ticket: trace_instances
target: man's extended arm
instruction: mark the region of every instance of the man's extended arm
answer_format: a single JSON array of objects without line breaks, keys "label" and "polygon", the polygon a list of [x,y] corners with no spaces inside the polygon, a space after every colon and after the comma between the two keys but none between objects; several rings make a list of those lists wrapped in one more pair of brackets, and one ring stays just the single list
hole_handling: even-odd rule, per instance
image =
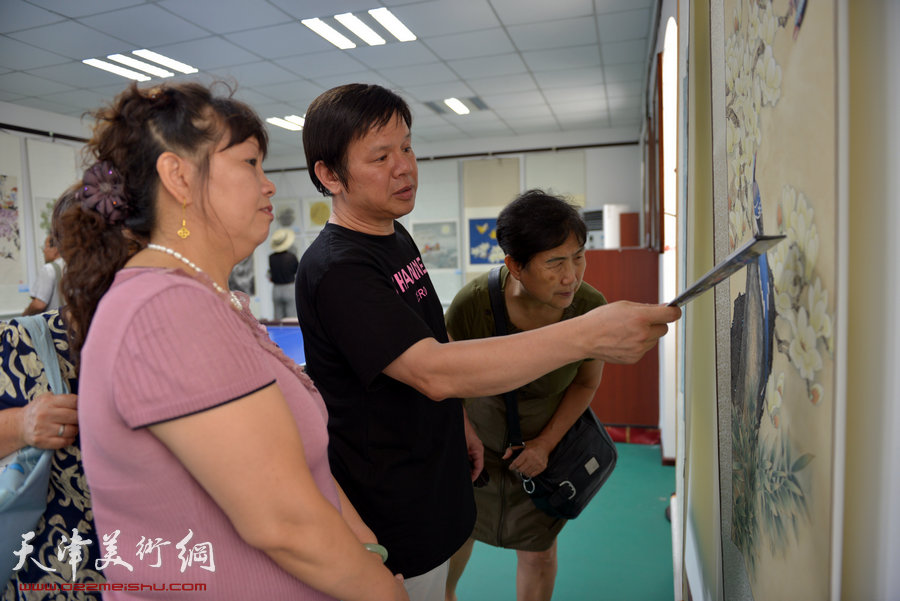
[{"label": "man's extended arm", "polygon": [[572,362],[587,358],[599,359],[608,363],[635,363],[669,330],[666,324],[681,317],[681,310],[675,307],[619,301],[595,309],[581,316],[548,326],[508,336],[453,342],[443,344],[432,338],[423,339],[413,345],[385,368],[384,373],[415,388],[435,401],[451,397],[470,397],[494,395],[523,386],[537,377]]}]

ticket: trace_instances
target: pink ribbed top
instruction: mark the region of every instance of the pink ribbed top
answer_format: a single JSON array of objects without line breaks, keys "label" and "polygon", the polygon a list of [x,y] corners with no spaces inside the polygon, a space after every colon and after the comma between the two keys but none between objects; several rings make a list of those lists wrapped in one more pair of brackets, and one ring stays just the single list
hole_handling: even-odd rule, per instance
[{"label": "pink ribbed top", "polygon": [[[98,533],[109,536],[118,530],[117,555],[134,569],[111,563],[102,571],[111,583],[124,586],[203,583],[206,592],[170,590],[104,591],[104,599],[214,599],[218,600],[273,599],[322,600],[332,598],[305,586],[239,537],[227,517],[171,452],[145,426],[189,415],[241,398],[276,381],[295,417],[313,477],[325,497],[339,508],[339,501],[327,460],[327,412],[319,394],[263,346],[246,321],[219,294],[180,271],[151,268],[123,269],[99,305],[83,350],[78,407],[83,457]],[[100,539],[87,548],[92,559],[100,559],[110,550]],[[140,557],[138,551],[157,538],[169,542]],[[215,571],[209,571],[210,561],[202,555],[203,543],[211,545]],[[192,531],[180,559],[177,545]],[[183,563],[194,551],[200,552],[190,566]]]}]

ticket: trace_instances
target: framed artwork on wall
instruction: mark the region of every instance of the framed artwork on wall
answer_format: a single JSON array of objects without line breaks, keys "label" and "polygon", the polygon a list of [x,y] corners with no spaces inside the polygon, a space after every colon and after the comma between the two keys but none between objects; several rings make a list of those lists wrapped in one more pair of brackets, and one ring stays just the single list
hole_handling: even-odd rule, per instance
[{"label": "framed artwork on wall", "polygon": [[322,229],[329,219],[331,211],[331,198],[321,196],[303,199],[303,220],[305,229],[309,232],[317,232]]},{"label": "framed artwork on wall", "polygon": [[272,231],[279,228],[286,228],[294,230],[299,230],[302,225],[301,204],[299,198],[277,198],[272,200],[274,215],[274,221],[272,225]]},{"label": "framed artwork on wall", "polygon": [[466,271],[477,272],[488,271],[493,266],[502,263],[505,255],[496,240],[496,228],[497,216],[503,207],[484,207],[468,209],[465,211],[466,219],[465,231],[466,235]]},{"label": "framed artwork on wall", "polygon": [[44,242],[50,231],[50,222],[56,199],[47,197],[32,196],[32,226],[34,231],[33,240],[34,251],[40,265],[43,261],[43,248]]},{"label": "framed artwork on wall", "polygon": [[840,270],[846,250],[839,229],[842,202],[839,158],[838,3],[784,0],[718,0],[711,3],[711,32],[715,246],[717,261],[756,235],[784,234],[787,238],[716,289],[716,331],[721,527],[724,598],[737,600],[838,599],[840,541],[843,435],[841,415],[847,403],[842,389],[839,314],[846,274]]},{"label": "framed artwork on wall", "polygon": [[14,175],[0,173],[0,280],[3,284],[0,294],[0,312],[5,313],[20,314],[24,306],[20,292],[25,283],[25,255],[23,251],[23,223],[20,192],[18,184],[18,178]]},{"label": "framed artwork on wall", "polygon": [[415,222],[411,224],[412,229],[411,234],[417,245],[426,268],[430,271],[440,269],[459,269],[459,240],[456,221],[442,221],[438,222]]}]

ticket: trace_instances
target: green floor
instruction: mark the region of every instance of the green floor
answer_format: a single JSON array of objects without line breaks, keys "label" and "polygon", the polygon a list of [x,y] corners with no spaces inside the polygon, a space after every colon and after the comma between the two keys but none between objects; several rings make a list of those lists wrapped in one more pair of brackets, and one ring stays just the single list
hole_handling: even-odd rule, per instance
[{"label": "green floor", "polygon": [[[659,445],[641,445],[618,443],[619,459],[613,475],[583,513],[564,528],[559,538],[559,568],[553,597],[554,601],[667,601],[673,599],[673,574],[670,525],[664,514],[675,487],[674,468],[661,465]],[[477,543],[457,590],[459,601],[515,601],[515,552]]]}]

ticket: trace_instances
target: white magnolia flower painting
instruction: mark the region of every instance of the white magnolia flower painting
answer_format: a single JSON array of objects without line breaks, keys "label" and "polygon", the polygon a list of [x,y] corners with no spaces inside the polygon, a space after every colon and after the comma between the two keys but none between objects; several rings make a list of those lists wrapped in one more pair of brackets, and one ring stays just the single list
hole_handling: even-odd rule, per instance
[{"label": "white magnolia flower painting", "polygon": [[834,428],[834,358],[836,267],[837,164],[835,4],[824,0],[724,0],[722,14],[724,98],[714,99],[714,118],[724,120],[720,144],[726,158],[727,183],[716,200],[731,250],[758,234],[785,234],[787,238],[730,281],[729,304],[716,328],[724,328],[730,368],[729,431],[720,426],[720,444],[731,444],[722,457],[731,463],[722,466],[723,510],[722,538],[735,551],[741,566],[728,565],[729,553],[725,554],[725,597],[729,599],[828,599],[830,594]]}]

